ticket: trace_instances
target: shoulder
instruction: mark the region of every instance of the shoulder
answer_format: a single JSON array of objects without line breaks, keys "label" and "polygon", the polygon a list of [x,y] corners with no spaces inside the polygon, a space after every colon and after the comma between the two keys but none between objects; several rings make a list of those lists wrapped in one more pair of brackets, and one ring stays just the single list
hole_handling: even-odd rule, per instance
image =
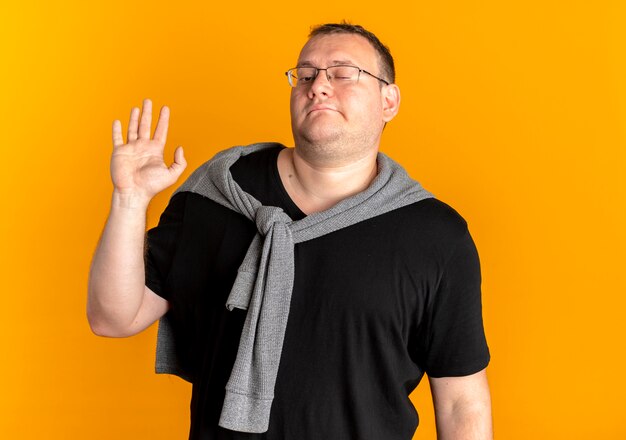
[{"label": "shoulder", "polygon": [[459,249],[473,246],[466,221],[456,210],[446,203],[434,198],[427,198],[394,210],[365,221],[348,229],[344,234],[349,234],[350,239],[358,243],[365,241],[372,242],[375,247],[389,254],[391,258],[398,258],[408,264],[412,270],[421,270],[427,267],[435,268],[435,273],[439,273]]},{"label": "shoulder", "polygon": [[[239,183],[244,190],[249,192],[255,185],[254,181],[260,177],[265,177],[268,171],[276,168],[277,158],[279,153],[284,147],[283,145],[274,143],[263,143],[265,144],[256,144],[245,148],[251,148],[255,147],[255,151],[253,151],[246,155],[240,157],[232,166],[230,170],[234,180]],[[256,147],[256,145],[261,145],[262,147]]]},{"label": "shoulder", "polygon": [[437,229],[443,229],[452,232],[455,230],[461,231],[467,228],[467,222],[458,211],[448,204],[436,198],[432,197],[420,201],[407,206],[407,217],[412,218],[416,221],[418,220],[425,225]]},{"label": "shoulder", "polygon": [[468,226],[466,220],[452,207],[446,203],[436,198],[428,198],[391,212],[390,221],[394,224],[390,225],[407,238],[443,245],[451,245],[465,239],[468,234]]},{"label": "shoulder", "polygon": [[224,206],[201,193],[187,190],[180,190],[173,194],[167,206],[161,215],[159,223],[159,227],[170,225],[177,225],[181,228],[181,232],[190,233],[195,233],[207,229],[207,225],[217,226],[230,224],[235,225],[246,224],[247,222],[244,216]]},{"label": "shoulder", "polygon": [[218,151],[214,156],[207,160],[195,169],[188,179],[195,177],[199,174],[204,176],[208,173],[210,168],[216,164],[220,167],[226,163],[228,169],[244,167],[248,164],[255,164],[259,162],[263,163],[268,160],[273,160],[280,150],[287,148],[283,145],[276,142],[261,142],[248,145],[240,146],[234,146]]},{"label": "shoulder", "polygon": [[264,142],[243,146],[231,147],[220,151],[195,169],[176,190],[174,194],[185,191],[194,192],[206,195],[215,192],[215,188],[221,181],[223,187],[227,179],[230,174],[236,183],[248,179],[254,180],[255,176],[275,164],[278,154],[285,146],[281,144],[272,142]]}]

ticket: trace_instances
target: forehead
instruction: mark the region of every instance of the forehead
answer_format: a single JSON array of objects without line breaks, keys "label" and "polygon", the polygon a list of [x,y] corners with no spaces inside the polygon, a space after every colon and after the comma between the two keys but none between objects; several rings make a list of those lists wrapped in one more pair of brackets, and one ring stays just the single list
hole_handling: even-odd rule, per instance
[{"label": "forehead", "polygon": [[309,64],[318,67],[325,67],[333,64],[342,63],[347,63],[354,64],[366,69],[375,67],[377,60],[377,53],[373,47],[366,38],[356,34],[331,34],[327,35],[319,35],[312,38],[305,44],[300,53],[298,60],[298,65],[305,65]]}]

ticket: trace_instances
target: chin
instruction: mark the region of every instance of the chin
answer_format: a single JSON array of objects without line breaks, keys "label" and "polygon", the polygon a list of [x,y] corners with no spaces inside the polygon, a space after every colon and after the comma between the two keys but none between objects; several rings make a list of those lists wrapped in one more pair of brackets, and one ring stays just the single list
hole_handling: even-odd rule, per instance
[{"label": "chin", "polygon": [[301,133],[300,139],[306,144],[322,146],[335,143],[341,140],[345,135],[345,133],[337,127],[315,127],[305,132]]},{"label": "chin", "polygon": [[296,148],[300,156],[312,163],[331,165],[342,163],[349,159],[353,153],[341,137],[330,137],[308,138],[302,142],[296,144]]}]

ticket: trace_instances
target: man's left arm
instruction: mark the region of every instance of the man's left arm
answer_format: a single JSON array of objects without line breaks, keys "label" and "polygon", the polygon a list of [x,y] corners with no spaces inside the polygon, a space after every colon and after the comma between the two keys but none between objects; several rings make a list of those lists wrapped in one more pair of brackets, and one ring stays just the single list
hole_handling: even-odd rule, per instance
[{"label": "man's left arm", "polygon": [[477,373],[468,376],[454,377],[429,378],[435,411],[438,440],[493,440],[491,409],[491,401],[486,372],[484,368]]}]

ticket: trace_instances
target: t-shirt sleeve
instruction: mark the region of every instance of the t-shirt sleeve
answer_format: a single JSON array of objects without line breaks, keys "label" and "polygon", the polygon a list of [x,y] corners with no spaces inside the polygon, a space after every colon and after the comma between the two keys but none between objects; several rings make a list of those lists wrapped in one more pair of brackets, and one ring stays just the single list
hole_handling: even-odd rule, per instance
[{"label": "t-shirt sleeve", "polygon": [[425,342],[427,346],[425,351],[424,368],[429,377],[445,377],[470,375],[484,369],[490,361],[490,355],[485,336],[482,315],[480,262],[475,245],[468,230],[455,247],[444,266],[442,276],[428,311]]},{"label": "t-shirt sleeve", "polygon": [[179,239],[183,224],[185,205],[188,193],[182,192],[173,196],[160,218],[158,225],[147,232],[146,237],[145,272],[145,283],[147,287],[160,296],[169,300],[169,294],[164,285],[170,271]]}]

